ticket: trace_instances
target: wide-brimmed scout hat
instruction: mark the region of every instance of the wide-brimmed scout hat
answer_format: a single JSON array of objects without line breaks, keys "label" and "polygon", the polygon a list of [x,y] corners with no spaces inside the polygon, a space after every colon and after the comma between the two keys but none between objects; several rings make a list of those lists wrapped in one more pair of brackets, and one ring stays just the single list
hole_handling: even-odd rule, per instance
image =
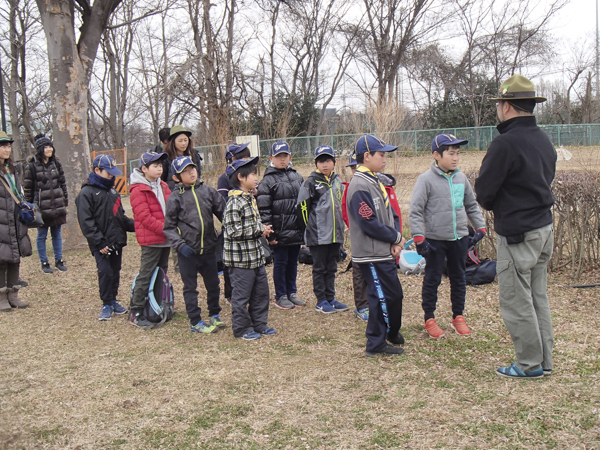
[{"label": "wide-brimmed scout hat", "polygon": [[545,102],[548,98],[537,96],[535,94],[535,89],[533,83],[524,76],[518,74],[511,77],[502,83],[498,97],[488,99],[494,101],[526,100],[526,99],[533,100],[537,103]]},{"label": "wide-brimmed scout hat", "polygon": [[169,140],[173,140],[177,135],[184,133],[188,138],[192,136],[192,132],[187,129],[182,125],[175,125],[174,127],[170,128],[170,135]]},{"label": "wide-brimmed scout hat", "polygon": [[0,131],[0,143],[9,142],[9,143],[13,143],[14,141],[8,137],[8,136],[4,131]]}]

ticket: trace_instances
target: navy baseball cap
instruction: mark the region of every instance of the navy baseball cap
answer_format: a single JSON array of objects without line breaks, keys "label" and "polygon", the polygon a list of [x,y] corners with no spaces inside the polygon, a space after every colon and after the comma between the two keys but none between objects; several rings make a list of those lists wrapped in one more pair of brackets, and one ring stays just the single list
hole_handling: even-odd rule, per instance
[{"label": "navy baseball cap", "polygon": [[259,161],[259,157],[255,157],[250,159],[245,160],[245,159],[233,161],[232,163],[227,166],[226,171],[226,175],[230,176],[238,169],[243,166],[248,164],[252,164],[256,165]]},{"label": "navy baseball cap", "polygon": [[116,161],[112,157],[102,154],[95,157],[93,161],[93,167],[102,170],[106,170],[110,175],[117,176],[122,175],[122,173],[117,167]]},{"label": "navy baseball cap", "polygon": [[275,156],[281,153],[284,153],[291,154],[291,152],[288,144],[282,141],[277,141],[279,142],[274,143],[270,151],[270,156]]},{"label": "navy baseball cap", "polygon": [[335,153],[332,147],[327,145],[323,145],[318,147],[315,149],[315,155],[314,159],[316,160],[319,156],[325,155],[329,155],[335,159]]},{"label": "navy baseball cap", "polygon": [[150,152],[146,152],[142,154],[139,160],[139,167],[143,167],[142,166],[151,164],[153,162],[163,159],[167,158],[167,154],[165,153],[159,153],[151,151]]},{"label": "navy baseball cap", "polygon": [[446,145],[451,146],[453,145],[458,146],[467,144],[469,140],[461,139],[456,138],[453,134],[439,134],[433,139],[432,144],[432,153],[438,150],[442,146]]},{"label": "navy baseball cap", "polygon": [[363,135],[356,141],[354,150],[354,156],[361,154],[368,153],[373,153],[378,151],[385,152],[389,152],[396,151],[398,147],[396,146],[386,144],[385,142],[378,137],[373,135]]},{"label": "navy baseball cap", "polygon": [[356,160],[355,155],[350,155],[349,159],[349,163],[345,166],[347,167],[354,166],[358,164]]},{"label": "navy baseball cap", "polygon": [[250,142],[246,143],[239,144],[234,142],[228,145],[225,156],[227,160],[231,160],[236,154],[247,148],[250,144]]},{"label": "navy baseball cap", "polygon": [[196,164],[193,161],[190,156],[182,156],[175,158],[171,164],[171,170],[172,174],[180,174],[187,166],[191,165],[197,168]]}]

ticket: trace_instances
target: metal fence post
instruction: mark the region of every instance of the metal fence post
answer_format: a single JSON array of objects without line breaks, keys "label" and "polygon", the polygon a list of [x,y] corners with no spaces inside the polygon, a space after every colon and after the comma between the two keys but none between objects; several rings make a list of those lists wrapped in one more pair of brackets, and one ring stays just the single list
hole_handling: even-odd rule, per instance
[{"label": "metal fence post", "polygon": [[419,155],[418,154],[417,136],[417,131],[415,129],[414,136],[414,142],[415,152],[415,156]]}]

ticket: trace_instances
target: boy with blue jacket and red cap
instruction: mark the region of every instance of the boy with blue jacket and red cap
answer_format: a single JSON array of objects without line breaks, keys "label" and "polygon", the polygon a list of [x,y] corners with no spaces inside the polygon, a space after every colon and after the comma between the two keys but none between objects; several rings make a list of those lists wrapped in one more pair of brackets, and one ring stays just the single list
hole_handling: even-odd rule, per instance
[{"label": "boy with blue jacket and red cap", "polygon": [[[451,287],[451,301],[453,314],[452,327],[460,336],[469,336],[470,332],[463,315],[466,291],[465,265],[468,248],[483,238],[485,234],[485,223],[468,179],[458,168],[460,146],[469,143],[450,134],[439,134],[432,142],[432,151],[434,158],[431,169],[419,176],[415,185],[411,201],[409,218],[411,232],[419,254],[425,257],[426,263],[422,291],[422,305],[425,315],[425,328],[431,338],[438,339],[445,335],[435,320],[434,312],[436,308],[439,287],[445,262]],[[468,221],[472,223],[476,231],[474,238],[469,238]]]},{"label": "boy with blue jacket and red cap", "polygon": [[352,237],[351,241],[352,263],[358,265],[366,282],[369,311],[366,333],[367,340],[365,355],[371,357],[381,354],[386,355],[400,355],[405,351],[401,348],[388,344],[388,342],[399,345],[404,344],[404,338],[400,332],[401,324],[403,293],[402,287],[397,274],[396,259],[400,252],[404,239],[401,233],[399,217],[392,206],[389,195],[376,174],[383,171],[388,153],[397,150],[397,146],[388,145],[376,136],[364,135],[356,142],[354,150],[358,166],[347,190],[347,207]]},{"label": "boy with blue jacket and red cap", "polygon": [[313,260],[312,274],[313,278],[313,289],[317,302],[316,311],[327,314],[347,310],[348,306],[335,299],[335,278],[338,260],[340,256],[340,248],[344,241],[344,224],[341,205],[343,193],[343,186],[340,179],[334,170],[336,160],[334,151],[332,147],[326,145],[316,148],[314,161],[316,168],[302,184],[296,204],[299,225],[304,231],[304,242],[310,249]]},{"label": "boy with blue jacket and red cap", "polygon": [[127,237],[126,232],[135,232],[135,227],[133,219],[127,217],[122,206],[120,195],[114,188],[115,177],[123,173],[116,167],[116,162],[112,157],[103,154],[97,156],[93,162],[93,170],[88,176],[75,200],[79,224],[82,234],[86,237],[88,244],[97,264],[100,295],[103,305],[99,319],[101,321],[107,321],[115,314],[126,314],[129,310],[119,304],[116,298],[120,282],[120,272],[122,264],[122,248],[127,245]]},{"label": "boy with blue jacket and red cap", "polygon": [[[216,257],[217,239],[213,216],[215,216],[222,222],[226,203],[216,190],[198,179],[197,166],[189,156],[181,156],[172,161],[171,168],[172,176],[176,184],[167,202],[164,232],[170,244],[177,252],[180,264],[180,274],[184,285],[183,292],[191,332],[212,333],[226,327],[219,315],[221,308],[219,304],[220,290]],[[201,318],[201,309],[198,305],[198,295],[197,284],[198,272],[202,276],[207,293],[207,303],[209,311],[209,322],[205,323]]]}]

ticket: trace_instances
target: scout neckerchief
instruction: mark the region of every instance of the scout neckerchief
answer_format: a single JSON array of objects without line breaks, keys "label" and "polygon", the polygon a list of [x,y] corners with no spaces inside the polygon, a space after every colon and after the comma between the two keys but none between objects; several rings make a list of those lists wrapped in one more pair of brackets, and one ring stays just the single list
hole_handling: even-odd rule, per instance
[{"label": "scout neckerchief", "polygon": [[368,174],[374,177],[377,181],[380,188],[382,192],[385,203],[386,209],[389,205],[389,201],[388,194],[384,186],[379,180],[379,179],[375,173],[374,173],[364,166],[358,166],[356,170],[360,172]]},{"label": "scout neckerchief", "polygon": [[234,189],[229,191],[228,195],[229,197],[236,196],[246,196],[250,198],[251,200],[251,204],[252,210],[254,215],[257,220],[260,220],[260,215],[255,198],[247,192],[244,191],[239,189]]}]

